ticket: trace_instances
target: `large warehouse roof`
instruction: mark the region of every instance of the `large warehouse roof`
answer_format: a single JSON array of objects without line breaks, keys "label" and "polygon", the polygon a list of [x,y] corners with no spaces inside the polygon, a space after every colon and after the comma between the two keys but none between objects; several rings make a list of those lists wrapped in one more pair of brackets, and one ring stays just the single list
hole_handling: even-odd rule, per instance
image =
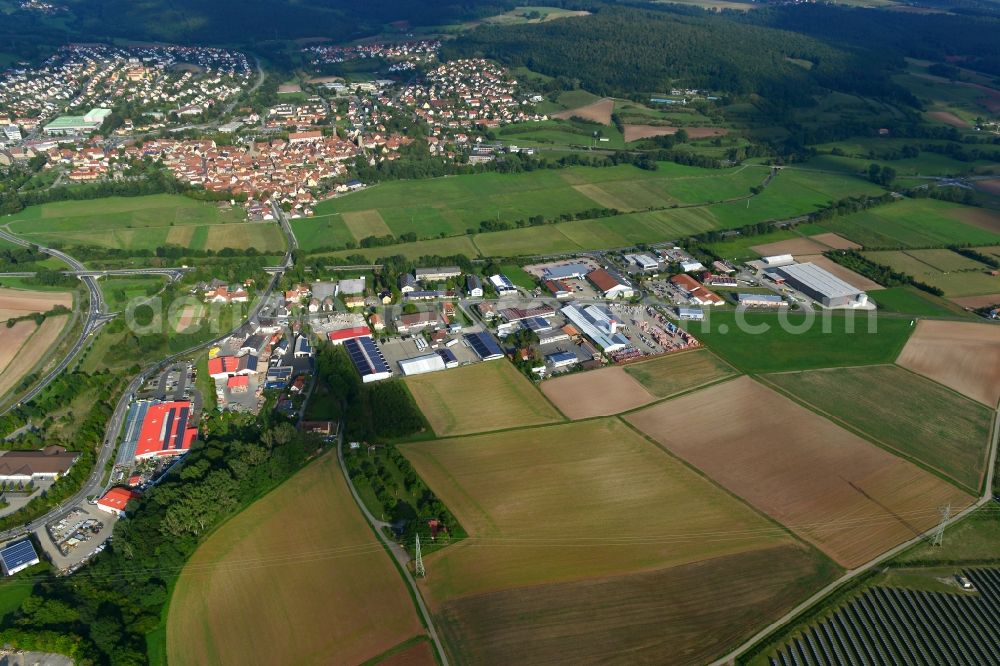
[{"label": "large warehouse roof", "polygon": [[563,308],[562,312],[581,332],[592,340],[606,352],[613,352],[630,344],[627,338],[617,331],[617,323],[606,308],[594,305],[581,309],[572,305]]},{"label": "large warehouse roof", "polygon": [[178,401],[150,405],[145,412],[139,437],[136,443],[135,458],[143,458],[182,454],[186,452],[197,435],[197,429],[189,426],[191,403],[186,401]]},{"label": "large warehouse roof", "polygon": [[391,371],[381,351],[371,338],[355,338],[344,341],[344,346],[352,361],[362,378],[363,382],[375,381],[391,377]]},{"label": "large warehouse roof", "polygon": [[778,273],[783,274],[786,278],[802,284],[831,299],[838,298],[850,298],[863,292],[857,288],[838,278],[822,268],[812,263],[803,263],[784,266],[776,269]]},{"label": "large warehouse roof", "polygon": [[439,354],[435,353],[429,354],[399,361],[399,366],[405,376],[413,375],[439,371],[446,369],[445,361]]}]

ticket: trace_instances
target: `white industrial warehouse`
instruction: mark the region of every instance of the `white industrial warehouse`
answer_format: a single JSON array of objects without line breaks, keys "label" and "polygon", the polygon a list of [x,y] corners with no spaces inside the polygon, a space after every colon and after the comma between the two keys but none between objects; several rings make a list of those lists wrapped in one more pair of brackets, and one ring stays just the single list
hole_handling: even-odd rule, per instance
[{"label": "white industrial warehouse", "polygon": [[563,308],[562,312],[577,328],[580,332],[589,338],[605,352],[610,353],[625,348],[630,344],[628,339],[617,329],[618,323],[606,308],[595,305],[591,305],[582,309],[571,304]]},{"label": "white industrial warehouse", "polygon": [[849,284],[813,263],[792,264],[779,267],[768,273],[773,276],[777,275],[793,287],[828,308],[861,308],[868,307],[868,298],[865,292]]}]

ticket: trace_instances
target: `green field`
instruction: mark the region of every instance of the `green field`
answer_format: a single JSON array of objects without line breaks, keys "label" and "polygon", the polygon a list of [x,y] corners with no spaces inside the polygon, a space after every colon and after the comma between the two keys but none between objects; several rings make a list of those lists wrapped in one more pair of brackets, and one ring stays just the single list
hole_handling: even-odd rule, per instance
[{"label": "green field", "polygon": [[[684,327],[713,351],[738,369],[750,373],[763,373],[885,363],[893,363],[912,331],[910,320],[880,316],[870,318],[866,312],[835,312],[825,318],[818,314],[810,319],[805,313],[788,313],[784,315],[768,313],[721,311],[709,313],[704,322],[685,322]],[[875,327],[870,333],[869,322]],[[853,321],[853,333],[848,328]]]},{"label": "green field", "polygon": [[896,560],[901,563],[918,565],[930,563],[948,562],[963,563],[1000,562],[1000,555],[997,550],[997,543],[1000,543],[1000,514],[992,503],[977,510],[965,519],[946,529],[942,545],[921,544],[901,554]]},{"label": "green field", "polygon": [[1000,278],[989,274],[989,267],[951,251],[936,250],[879,251],[864,253],[865,257],[875,262],[905,273],[920,281],[942,289],[946,297],[957,297],[993,294],[1000,292]]},{"label": "green field", "polygon": [[[370,259],[398,254],[413,258],[425,255],[520,256],[622,247],[676,239],[710,230],[794,217],[821,208],[842,197],[880,192],[867,181],[852,176],[786,171],[778,175],[768,188],[747,205],[750,187],[761,183],[768,170],[754,166],[712,171],[663,162],[656,173],[627,166],[604,168],[581,167],[513,175],[479,174],[410,182],[396,181],[320,204],[324,216],[336,213],[377,213],[379,225],[398,235],[412,229],[420,236],[456,234],[443,238],[372,248],[334,252],[334,257],[360,254]],[[597,208],[612,208],[637,212],[466,236],[465,231],[490,218],[514,222],[538,213],[551,220],[564,214]],[[333,245],[326,238],[348,239],[334,216],[298,222],[306,234],[298,236],[304,249]],[[734,203],[711,203],[740,197]]]},{"label": "green field", "polygon": [[324,216],[291,220],[290,223],[300,248],[306,251],[327,247],[343,247],[348,243],[356,240],[338,213]]},{"label": "green field", "polygon": [[[1000,242],[1000,231],[995,232],[969,223],[962,219],[971,215],[988,214],[981,210],[932,199],[905,199],[887,205],[817,223],[824,230],[840,234],[866,247],[921,247],[960,244],[986,245]],[[996,217],[996,224],[1000,230],[1000,216]]]},{"label": "green field", "polygon": [[624,370],[638,381],[653,394],[659,397],[667,397],[737,374],[732,367],[707,350],[699,350],[690,352],[673,354],[657,359],[624,366]]},{"label": "green field", "polygon": [[33,206],[2,220],[10,225],[11,230],[29,240],[42,243],[54,243],[66,246],[85,245],[128,250],[152,250],[159,246],[174,245],[199,250],[220,250],[226,247],[237,249],[255,248],[263,252],[284,250],[284,240],[279,228],[272,223],[246,223],[239,209],[222,209],[211,203],[201,202],[179,195],[163,195],[117,197],[80,201],[66,201]]},{"label": "green field", "polygon": [[957,306],[941,298],[907,285],[900,287],[894,287],[869,293],[870,299],[874,301],[882,311],[926,317],[961,318],[970,318],[974,316]]},{"label": "green field", "polygon": [[984,469],[992,416],[992,412],[984,406],[925,378],[893,365],[872,366],[773,374],[765,378],[799,400],[861,432],[884,447],[921,463],[975,494],[979,488]]}]

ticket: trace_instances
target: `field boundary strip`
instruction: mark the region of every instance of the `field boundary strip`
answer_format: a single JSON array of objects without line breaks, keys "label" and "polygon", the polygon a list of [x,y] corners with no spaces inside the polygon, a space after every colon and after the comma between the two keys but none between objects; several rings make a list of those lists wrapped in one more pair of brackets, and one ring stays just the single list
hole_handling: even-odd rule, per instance
[{"label": "field boundary strip", "polygon": [[[981,491],[986,472],[985,463],[980,473],[979,485],[974,488],[950,476],[939,469],[905,452],[878,438],[867,431],[828,412],[770,380],[764,375],[754,375],[752,378],[819,416],[856,435],[891,454],[911,463],[949,483],[959,489],[975,495]],[[804,372],[821,372],[825,370],[838,370],[843,368],[824,368],[824,369],[804,371],[793,371],[767,374],[798,374]],[[869,366],[854,366],[855,368],[878,367],[901,367],[894,364],[878,364]],[[963,398],[980,406],[984,405],[958,393]],[[989,453],[989,445],[985,450],[985,458]],[[922,375],[911,373],[922,379]],[[948,391],[958,394],[953,389]],[[991,433],[986,436],[991,438]]]},{"label": "field boundary strip", "polygon": [[687,395],[731,381],[735,380],[743,376],[750,376],[738,370],[734,374],[717,378],[693,387],[679,391],[664,397],[659,397],[655,400],[645,404],[619,413],[611,416],[616,417],[626,416],[646,409],[651,408]]}]

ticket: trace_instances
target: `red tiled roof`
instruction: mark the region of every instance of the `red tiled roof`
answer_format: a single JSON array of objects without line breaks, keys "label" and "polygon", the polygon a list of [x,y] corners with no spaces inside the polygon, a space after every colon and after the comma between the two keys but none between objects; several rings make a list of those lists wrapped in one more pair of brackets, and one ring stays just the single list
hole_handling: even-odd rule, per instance
[{"label": "red tiled roof", "polygon": [[145,415],[136,446],[135,457],[151,457],[180,454],[188,450],[197,433],[197,428],[189,427],[191,403],[186,401],[178,401],[151,405]]},{"label": "red tiled roof", "polygon": [[99,505],[119,511],[123,511],[128,502],[139,497],[140,493],[121,487],[115,487],[107,491],[98,501]]},{"label": "red tiled roof", "polygon": [[366,326],[357,326],[349,328],[332,331],[328,333],[328,339],[331,341],[341,341],[363,337],[371,337],[370,329]]},{"label": "red tiled roof", "polygon": [[623,284],[606,270],[602,268],[590,272],[585,277],[589,280],[603,292],[609,291]]}]

